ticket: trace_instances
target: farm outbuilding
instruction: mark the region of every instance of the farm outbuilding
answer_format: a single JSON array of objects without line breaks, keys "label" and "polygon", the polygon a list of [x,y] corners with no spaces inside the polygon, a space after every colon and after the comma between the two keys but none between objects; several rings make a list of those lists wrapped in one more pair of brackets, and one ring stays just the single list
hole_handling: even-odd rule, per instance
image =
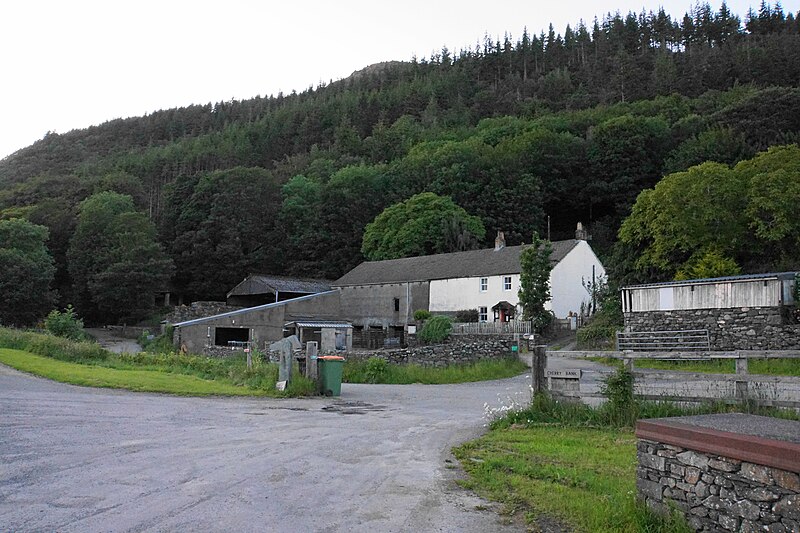
[{"label": "farm outbuilding", "polygon": [[800,326],[795,317],[797,304],[793,297],[797,274],[793,272],[782,272],[656,283],[623,287],[621,297],[626,331],[635,333],[652,332],[692,332],[707,336],[710,348],[718,350],[765,350],[800,349]]},{"label": "farm outbuilding", "polygon": [[316,294],[332,290],[329,281],[316,279],[303,279],[261,274],[250,274],[226,295],[227,305],[250,307],[292,299],[312,294]]},{"label": "farm outbuilding", "polygon": [[213,353],[229,347],[235,347],[247,343],[263,349],[265,343],[273,342],[284,338],[286,324],[297,321],[340,321],[339,291],[328,291],[320,293],[237,310],[172,324],[174,329],[173,338],[175,345],[194,353]]}]

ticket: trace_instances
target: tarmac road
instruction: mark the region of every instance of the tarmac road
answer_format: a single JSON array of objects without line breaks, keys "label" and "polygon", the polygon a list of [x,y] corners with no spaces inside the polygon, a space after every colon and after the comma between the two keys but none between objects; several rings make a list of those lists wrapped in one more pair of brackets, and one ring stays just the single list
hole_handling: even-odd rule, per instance
[{"label": "tarmac road", "polygon": [[507,380],[457,385],[428,386],[344,385],[341,399],[200,399],[77,387],[31,377],[0,365],[0,531],[476,531],[512,531],[521,527],[504,525],[488,504],[457,486],[450,448],[479,434],[485,428],[484,403],[497,407],[511,396],[522,402],[528,397],[529,374]]}]

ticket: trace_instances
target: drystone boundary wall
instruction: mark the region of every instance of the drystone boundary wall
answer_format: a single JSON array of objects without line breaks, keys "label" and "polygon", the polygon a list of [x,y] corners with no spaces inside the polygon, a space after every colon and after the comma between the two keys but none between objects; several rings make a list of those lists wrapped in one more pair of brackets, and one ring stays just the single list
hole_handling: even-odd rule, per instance
[{"label": "drystone boundary wall", "polygon": [[[700,435],[706,430],[679,425],[670,429],[670,420],[682,420],[678,418],[639,422],[637,429],[638,443],[637,493],[650,508],[662,513],[675,509],[683,513],[694,531],[715,532],[754,532],[787,533],[800,531],[800,459],[798,443],[779,441],[748,434],[720,432],[712,430],[705,436]],[[760,418],[749,415],[704,415],[709,421],[718,416],[738,419],[740,428],[758,427]],[[768,423],[774,426],[798,423],[773,420]],[[790,430],[797,434],[797,426]]]},{"label": "drystone boundary wall", "polygon": [[800,324],[790,324],[788,313],[780,308],[746,308],[633,312],[625,313],[625,326],[631,331],[668,331],[698,329],[708,329],[711,348],[715,350],[789,350],[800,349]]},{"label": "drystone boundary wall", "polygon": [[424,366],[445,366],[453,364],[467,364],[488,359],[497,359],[507,356],[511,353],[512,339],[492,339],[488,340],[484,338],[479,340],[454,340],[446,344],[424,345],[410,346],[406,348],[351,352],[340,354],[351,360],[365,360],[375,356],[393,364],[416,364]]}]

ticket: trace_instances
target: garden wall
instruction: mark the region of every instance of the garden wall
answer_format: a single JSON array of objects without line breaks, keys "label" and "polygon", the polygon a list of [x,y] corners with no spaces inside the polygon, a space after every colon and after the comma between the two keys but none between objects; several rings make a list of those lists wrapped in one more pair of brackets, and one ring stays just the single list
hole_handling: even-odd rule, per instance
[{"label": "garden wall", "polygon": [[357,351],[340,354],[351,360],[365,360],[371,357],[377,357],[383,359],[392,364],[417,364],[425,366],[446,366],[452,364],[467,364],[486,359],[498,359],[511,354],[512,339],[487,339],[483,336],[474,336],[479,338],[474,338],[470,336],[460,336],[448,343],[444,344],[410,346],[406,348],[392,349],[383,349],[371,351]]},{"label": "garden wall", "polygon": [[787,350],[800,349],[800,324],[790,324],[788,312],[779,307],[743,308],[631,312],[625,313],[625,327],[631,331],[667,331],[697,329],[708,329],[711,347],[715,350]]},{"label": "garden wall", "polygon": [[672,507],[685,515],[690,526],[697,531],[719,531],[787,533],[800,532],[800,422],[741,414],[723,414],[638,421],[636,430],[638,458],[637,481],[638,496],[657,512],[667,512]]}]

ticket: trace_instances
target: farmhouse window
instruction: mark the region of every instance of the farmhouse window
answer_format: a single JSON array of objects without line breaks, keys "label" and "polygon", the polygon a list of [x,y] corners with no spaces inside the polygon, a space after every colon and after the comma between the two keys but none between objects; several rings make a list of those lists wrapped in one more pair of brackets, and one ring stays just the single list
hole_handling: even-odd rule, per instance
[{"label": "farmhouse window", "polygon": [[486,307],[479,307],[479,322],[487,322],[488,320],[488,308]]},{"label": "farmhouse window", "polygon": [[506,276],[504,277],[503,286],[503,290],[506,291],[510,291],[512,288],[512,280],[511,276]]},{"label": "farmhouse window", "polygon": [[484,278],[480,278],[480,292],[486,292],[488,289],[488,278],[482,277]]}]

